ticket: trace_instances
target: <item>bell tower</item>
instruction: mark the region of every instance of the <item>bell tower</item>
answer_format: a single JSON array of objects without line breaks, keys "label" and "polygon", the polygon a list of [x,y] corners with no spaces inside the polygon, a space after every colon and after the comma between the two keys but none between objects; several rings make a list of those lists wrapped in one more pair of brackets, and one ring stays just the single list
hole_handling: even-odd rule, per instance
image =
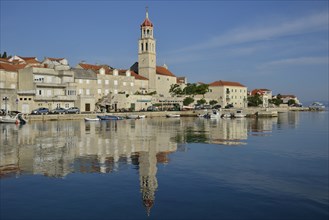
[{"label": "bell tower", "polygon": [[146,6],[146,16],[140,28],[141,32],[140,38],[138,44],[139,44],[138,49],[139,47],[138,56],[138,71],[140,75],[149,79],[149,87],[148,92],[156,91],[156,42],[154,38],[153,25],[148,16],[148,9]]}]

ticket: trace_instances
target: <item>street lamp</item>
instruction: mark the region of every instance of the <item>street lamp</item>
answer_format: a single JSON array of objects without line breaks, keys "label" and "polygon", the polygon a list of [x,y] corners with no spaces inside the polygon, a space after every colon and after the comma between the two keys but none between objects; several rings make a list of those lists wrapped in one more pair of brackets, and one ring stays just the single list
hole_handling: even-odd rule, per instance
[{"label": "street lamp", "polygon": [[5,103],[5,112],[7,115],[7,101],[10,99],[7,97],[3,97],[3,99],[2,99]]}]

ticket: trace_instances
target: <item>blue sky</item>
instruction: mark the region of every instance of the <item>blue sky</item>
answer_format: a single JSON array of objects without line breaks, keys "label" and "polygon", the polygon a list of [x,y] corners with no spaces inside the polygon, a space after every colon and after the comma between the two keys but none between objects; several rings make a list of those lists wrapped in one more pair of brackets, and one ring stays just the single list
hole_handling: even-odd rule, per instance
[{"label": "blue sky", "polygon": [[40,61],[45,57],[66,57],[72,67],[83,60],[92,64],[106,64],[118,68],[129,68],[137,59],[137,43],[140,36],[140,25],[145,17],[145,6],[149,6],[149,17],[154,25],[154,32],[157,43],[157,64],[161,66],[165,63],[176,76],[186,76],[189,82],[201,82],[208,83],[218,80],[234,81],[242,83],[250,90],[257,88],[267,88],[273,90],[273,94],[293,94],[298,96],[301,101],[328,100],[328,1],[186,1],[22,1],[1,1],[1,9],[0,51],[11,55],[36,56]]}]

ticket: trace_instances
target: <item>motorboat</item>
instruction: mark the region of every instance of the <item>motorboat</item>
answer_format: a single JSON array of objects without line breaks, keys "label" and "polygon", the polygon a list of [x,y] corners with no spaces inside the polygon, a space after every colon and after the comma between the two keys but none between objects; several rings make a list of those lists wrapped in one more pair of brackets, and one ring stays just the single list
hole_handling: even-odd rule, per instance
[{"label": "motorboat", "polygon": [[99,121],[101,119],[97,118],[84,118],[85,121]]},{"label": "motorboat", "polygon": [[27,119],[24,118],[22,113],[19,113],[14,116],[12,116],[8,114],[4,116],[0,116],[0,123],[8,123],[21,124],[25,124],[27,123]]},{"label": "motorboat", "polygon": [[203,116],[206,118],[211,119],[220,119],[221,117],[221,115],[219,111],[215,110],[213,110],[210,114],[209,112]]},{"label": "motorboat", "polygon": [[311,103],[313,104],[309,106],[309,109],[312,110],[320,111],[325,110],[325,107],[322,103],[318,102],[313,102],[315,103]]},{"label": "motorboat", "polygon": [[102,116],[98,115],[97,118],[99,118],[101,120],[123,120],[123,117],[119,116],[111,115],[106,115]]},{"label": "motorboat", "polygon": [[127,118],[130,119],[141,119],[147,117],[144,115],[133,114],[131,115],[127,115]]},{"label": "motorboat", "polygon": [[243,113],[242,110],[238,110],[234,113],[233,117],[234,115],[234,118],[242,118],[246,117],[246,114]]},{"label": "motorboat", "polygon": [[167,114],[166,117],[171,118],[176,118],[180,117],[180,114]]}]

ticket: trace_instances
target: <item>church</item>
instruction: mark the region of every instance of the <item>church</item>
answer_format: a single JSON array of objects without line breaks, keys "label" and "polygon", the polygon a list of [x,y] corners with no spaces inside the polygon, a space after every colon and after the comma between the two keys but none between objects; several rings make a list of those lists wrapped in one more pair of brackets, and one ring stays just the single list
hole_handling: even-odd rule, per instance
[{"label": "church", "polygon": [[170,86],[177,83],[177,79],[175,75],[170,71],[166,65],[162,66],[156,66],[156,41],[154,37],[154,26],[149,18],[148,13],[148,9],[146,9],[146,16],[144,20],[140,26],[140,38],[138,42],[138,62],[131,66],[130,70],[135,72],[139,75],[144,77],[148,79],[148,93],[154,92],[159,97],[171,97],[169,92]]}]

